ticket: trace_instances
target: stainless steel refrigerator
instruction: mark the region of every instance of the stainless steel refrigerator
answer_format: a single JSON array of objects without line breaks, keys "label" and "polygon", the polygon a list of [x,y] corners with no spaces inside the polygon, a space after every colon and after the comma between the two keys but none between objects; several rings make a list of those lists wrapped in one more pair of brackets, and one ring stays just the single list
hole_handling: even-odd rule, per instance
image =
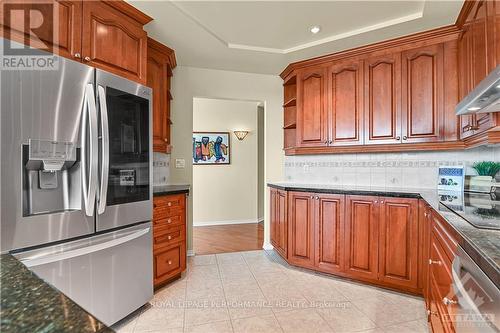
[{"label": "stainless steel refrigerator", "polygon": [[152,136],[151,89],[131,81],[68,59],[57,57],[57,70],[2,70],[0,75],[1,101],[1,252],[11,252],[35,273],[60,290],[107,325],[113,324],[149,301],[153,296],[152,275]]}]

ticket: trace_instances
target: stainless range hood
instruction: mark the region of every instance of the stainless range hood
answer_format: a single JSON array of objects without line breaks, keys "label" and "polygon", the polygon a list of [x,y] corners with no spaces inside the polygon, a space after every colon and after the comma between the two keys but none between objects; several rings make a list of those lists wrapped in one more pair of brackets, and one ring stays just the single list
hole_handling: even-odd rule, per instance
[{"label": "stainless range hood", "polygon": [[456,107],[456,115],[462,115],[478,113],[500,112],[500,64],[466,96]]}]

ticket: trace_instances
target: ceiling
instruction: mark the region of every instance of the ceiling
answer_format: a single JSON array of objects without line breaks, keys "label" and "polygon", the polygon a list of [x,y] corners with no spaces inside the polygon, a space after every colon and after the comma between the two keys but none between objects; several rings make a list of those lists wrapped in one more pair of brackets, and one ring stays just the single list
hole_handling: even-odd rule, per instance
[{"label": "ceiling", "polygon": [[[454,23],[463,4],[463,0],[438,1],[247,1],[161,1],[127,0],[134,6],[155,19],[145,27],[150,36],[174,49],[179,65],[245,72],[268,74],[278,74],[291,62],[310,58],[442,26]],[[318,25],[322,28],[318,34],[311,34],[310,27]]]}]

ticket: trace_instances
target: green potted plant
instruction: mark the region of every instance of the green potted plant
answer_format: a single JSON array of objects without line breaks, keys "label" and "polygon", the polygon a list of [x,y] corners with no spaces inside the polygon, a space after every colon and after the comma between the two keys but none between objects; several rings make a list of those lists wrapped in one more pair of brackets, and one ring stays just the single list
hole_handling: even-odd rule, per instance
[{"label": "green potted plant", "polygon": [[495,176],[500,170],[500,162],[485,161],[477,162],[473,164],[472,168],[477,172],[477,176],[472,176],[468,177],[468,189],[471,191],[481,192],[485,192],[489,193],[493,184],[493,180]]}]

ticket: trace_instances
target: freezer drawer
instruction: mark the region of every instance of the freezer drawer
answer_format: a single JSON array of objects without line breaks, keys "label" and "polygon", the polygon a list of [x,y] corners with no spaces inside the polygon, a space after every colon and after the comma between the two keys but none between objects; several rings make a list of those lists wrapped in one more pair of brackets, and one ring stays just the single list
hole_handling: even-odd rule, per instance
[{"label": "freezer drawer", "polygon": [[40,277],[60,290],[90,313],[109,326],[115,323],[146,303],[153,298],[152,235],[151,221],[136,226],[84,239],[46,248],[34,250],[16,254],[17,258]]}]

